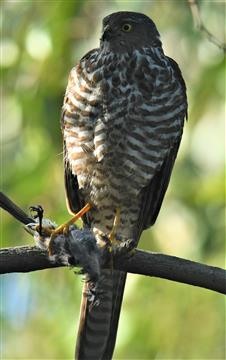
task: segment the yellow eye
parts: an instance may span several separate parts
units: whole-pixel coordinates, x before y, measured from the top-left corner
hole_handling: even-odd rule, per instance
[[[130,32],[132,29],[132,25],[128,23],[127,23],[122,26],[122,30],[125,32]]]

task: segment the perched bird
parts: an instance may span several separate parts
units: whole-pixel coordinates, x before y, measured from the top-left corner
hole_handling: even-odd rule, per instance
[[[71,71],[65,96],[62,114],[62,127],[64,147],[65,181],[67,200],[71,212],[75,213],[82,208],[84,225],[92,230],[99,248],[110,242],[114,248],[128,242],[136,248],[142,231],[155,223],[170,179],[171,173],[180,143],[187,111],[186,87],[179,68],[175,61],[164,54],[159,33],[153,21],[144,14],[124,11],[111,14],[103,19],[103,28],[99,47],[88,52]],[[87,297],[83,295],[79,330],[76,353],[77,359],[111,359],[115,343],[121,305],[126,278],[126,273],[113,270],[102,270],[100,277],[100,300],[98,305],[90,307]],[[86,293],[88,284],[84,287]]]

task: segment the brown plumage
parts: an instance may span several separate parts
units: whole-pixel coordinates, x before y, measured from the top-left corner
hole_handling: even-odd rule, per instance
[[[159,34],[153,21],[145,15],[131,12],[119,12],[107,16],[103,21],[103,30],[99,48],[92,50],[84,56],[70,74],[63,107],[62,125],[65,159],[65,181],[68,203],[72,212],[76,212],[87,202],[91,203],[92,209],[84,218],[84,224],[92,229],[99,244],[103,242],[105,237],[110,235],[117,207],[121,210],[120,220],[116,235],[118,241],[130,240],[136,246],[143,230],[154,224],[159,212],[168,184],[180,142],[187,110],[187,105],[185,84],[178,66],[175,61],[164,55]],[[89,311],[86,297],[83,299],[82,312],[76,356],[80,359],[108,359],[112,357],[126,276],[126,273],[103,271],[101,278],[103,293],[99,306],[94,307]]]

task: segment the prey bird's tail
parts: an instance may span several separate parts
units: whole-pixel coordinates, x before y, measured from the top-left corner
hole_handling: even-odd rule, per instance
[[[25,225],[35,222],[33,218],[28,216],[22,209],[11,200],[2,192],[0,192],[0,208],[4,209],[6,211],[15,218],[19,221]]]
[[[86,294],[89,284],[85,282],[81,308],[80,319],[77,342],[76,349],[76,354],[75,358],[79,360],[111,360],[113,353],[116,339],[118,324],[126,278],[126,273],[124,272],[110,269],[103,269],[98,282],[97,297],[97,301],[92,304]]]

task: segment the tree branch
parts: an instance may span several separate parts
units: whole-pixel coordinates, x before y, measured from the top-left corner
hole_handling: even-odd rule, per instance
[[[192,14],[194,24],[197,29],[205,35],[210,42],[214,44],[219,48],[225,53],[226,51],[226,44],[215,37],[206,27],[203,23],[200,12],[199,6],[197,0],[187,0]]]
[[[68,236],[60,235],[56,238],[51,247],[52,253],[58,256],[49,257],[47,251],[34,246],[26,246],[0,249],[0,274],[16,272],[26,272],[58,267],[72,262],[75,267],[80,263],[85,271],[89,272],[90,277],[97,278],[100,264],[98,250],[93,233],[86,229],[80,230],[75,227],[69,231]],[[127,272],[157,277],[183,283],[201,287],[226,294],[226,272],[222,269],[215,267],[202,264],[173,256],[139,250],[135,250],[134,255],[130,257],[114,256],[114,269],[122,270]],[[0,207],[7,211],[18,220],[26,225],[34,221],[19,207],[0,191]],[[39,234],[39,245],[42,238]]]
[[[173,256],[158,253],[136,250],[133,256],[129,258],[123,258],[123,262],[115,258],[114,261],[114,268],[128,272],[149,276],[157,277],[183,283],[201,287],[221,293],[226,294],[226,271],[220,268],[215,267],[202,264]],[[22,246],[22,247],[6,248],[0,249],[0,273],[2,274],[14,272],[27,272],[62,266],[66,266],[58,260],[57,262],[56,262],[49,259],[47,251],[41,250],[37,247]]]

